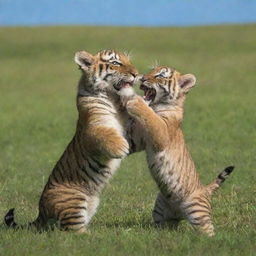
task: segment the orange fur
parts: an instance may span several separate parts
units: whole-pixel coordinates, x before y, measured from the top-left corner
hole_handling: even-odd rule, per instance
[[[129,145],[125,137],[125,128],[128,118],[124,108],[122,108],[118,91],[122,90],[122,86],[132,85],[137,74],[137,70],[133,66],[124,54],[111,50],[105,50],[98,53],[94,56],[84,51],[78,52],[75,56],[75,60],[82,71],[82,76],[79,82],[77,98],[77,107],[79,115],[76,131],[74,136],[61,157],[55,166],[42,193],[39,204],[39,213],[38,217],[35,221],[24,226],[18,225],[14,220],[13,208],[5,215],[5,221],[8,226],[15,228],[35,228],[39,230],[48,228],[53,221],[61,230],[73,230],[81,233],[86,231],[86,228],[91,218],[95,214],[99,201],[99,195],[119,166],[121,161],[129,152]]]
[[[156,201],[153,216],[155,222],[161,225],[168,222],[173,226],[176,226],[182,218],[188,219],[191,224],[210,236],[214,235],[214,229],[211,220],[211,206],[210,201],[211,195],[220,185],[231,172],[233,167],[228,168],[212,183],[206,187],[201,184],[192,159],[187,149],[181,127],[181,123],[183,118],[183,106],[186,93],[195,85],[195,77],[192,75],[182,75],[174,69],[167,67],[157,67],[148,74],[143,76],[141,87],[145,93],[145,98],[149,103],[149,107],[142,98],[138,96],[128,100],[126,107],[128,112],[142,127],[145,137],[146,148],[148,163],[151,173],[160,189],[160,192]]]

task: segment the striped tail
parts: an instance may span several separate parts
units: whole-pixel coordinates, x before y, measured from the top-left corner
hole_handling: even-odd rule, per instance
[[[210,184],[206,187],[207,189],[210,193],[211,194],[218,189],[221,185],[229,176],[232,172],[235,167],[234,166],[230,166],[223,169],[225,170],[221,172],[215,180],[215,181]]]
[[[12,210],[11,208],[5,216],[4,220],[7,226],[11,228],[17,228],[18,224],[14,221],[14,208],[12,208]]]
[[[9,212],[5,215],[4,219],[5,223],[9,228],[18,229],[29,229],[34,227],[37,230],[39,230],[40,225],[40,221],[38,217],[35,221],[34,221],[28,224],[24,225],[20,225],[15,222],[14,217],[14,208],[13,208],[8,211]]]

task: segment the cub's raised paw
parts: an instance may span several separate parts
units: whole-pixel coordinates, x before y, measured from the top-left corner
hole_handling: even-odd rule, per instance
[[[127,102],[126,107],[127,110],[129,114],[134,115],[139,114],[141,108],[146,104],[143,99],[139,96],[135,96],[137,97],[134,97]]]
[[[106,154],[111,158],[123,158],[129,154],[129,145],[127,141],[122,137],[118,135],[113,135],[108,138],[106,148],[105,146]]]

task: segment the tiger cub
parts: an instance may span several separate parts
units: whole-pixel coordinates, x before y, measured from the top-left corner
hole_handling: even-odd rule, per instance
[[[128,95],[133,93],[131,88],[137,75],[137,71],[127,56],[119,52],[112,50],[104,50],[94,55],[84,51],[77,52],[75,55],[75,61],[79,66],[82,71],[82,75],[78,85],[77,102],[77,107],[79,115],[75,135],[54,168],[42,193],[39,203],[39,214],[36,220],[24,226],[18,225],[14,220],[14,209],[9,210],[5,217],[5,221],[8,226],[15,228],[34,228],[38,230],[43,230],[48,229],[50,223],[55,223],[63,230],[73,230],[79,232],[85,232],[88,224],[91,218],[95,213],[99,202],[100,193],[119,166],[121,161],[129,152],[129,146],[125,136],[125,127],[128,117],[126,110],[121,108],[120,95]]]
[[[210,201],[212,193],[222,184],[235,167],[231,166],[226,168],[212,183],[207,186],[201,184],[192,159],[187,149],[181,127],[181,123],[183,119],[183,108],[185,96],[195,85],[196,79],[192,74],[182,75],[174,69],[167,67],[158,67],[142,77],[140,87],[144,92],[144,100],[138,96],[128,101],[126,106],[128,112],[143,128],[145,135],[146,149],[148,165],[152,175],[158,185],[160,192],[157,198],[153,212],[153,218],[156,223],[161,225],[167,222],[175,228],[181,219],[186,218],[192,225],[210,236],[214,236],[214,229],[211,218],[211,205]]]

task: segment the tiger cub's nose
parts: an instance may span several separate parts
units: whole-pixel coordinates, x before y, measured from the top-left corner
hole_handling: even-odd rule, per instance
[[[140,79],[140,80],[142,83],[146,81],[146,79],[143,75]]]

